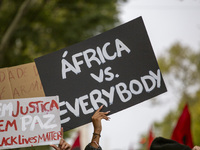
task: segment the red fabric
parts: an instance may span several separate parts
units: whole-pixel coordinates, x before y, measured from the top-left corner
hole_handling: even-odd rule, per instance
[[[174,127],[174,131],[173,131],[171,139],[177,141],[179,143],[187,145],[191,148],[193,148],[194,145],[193,144],[191,133],[191,120],[189,111],[188,106],[187,104],[186,104],[180,117],[175,128]]]
[[[78,132],[78,135],[73,144],[71,150],[81,150],[81,149],[80,146],[81,148],[80,143],[80,132]]]
[[[153,136],[152,127],[149,131],[148,143],[147,147],[148,145],[148,150],[150,150],[150,148],[151,144],[154,139],[154,134]]]

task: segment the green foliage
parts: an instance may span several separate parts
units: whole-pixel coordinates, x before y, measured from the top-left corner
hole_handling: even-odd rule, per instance
[[[200,106],[199,108],[200,104],[200,89],[199,89],[194,96],[190,97],[190,104],[189,102],[190,106],[191,117],[192,123],[192,131],[193,141],[195,145],[200,145],[200,127],[199,129],[200,125]]]
[[[124,2],[127,0],[50,0],[0,0],[0,68],[23,64],[29,62],[33,62],[35,58],[71,45],[96,35],[114,27],[119,23],[118,14],[119,13],[118,6],[120,2]],[[44,150],[49,149],[49,146],[42,146],[38,147],[24,148],[31,150]],[[65,132],[65,137],[69,137],[70,132]]]
[[[11,0],[3,0],[0,5],[0,41],[2,42],[5,37],[5,33],[10,29],[9,27],[14,24],[14,31],[11,33],[10,37],[5,46],[1,43],[4,47],[0,51],[0,68],[5,67],[12,66],[29,62],[33,62],[33,59],[40,56],[60,49],[71,45],[81,41],[105,31],[115,26],[119,22],[118,17],[118,6],[119,2],[124,0],[75,0],[77,1],[69,0],[53,0],[49,1],[45,0],[28,0],[24,1],[22,0],[15,1]],[[12,23],[16,16],[20,13],[20,9],[26,1],[31,2],[26,4],[26,8],[25,11],[21,11],[22,15],[17,24]]]
[[[169,112],[167,116],[165,116],[162,122],[155,122],[154,125],[156,132],[157,130],[157,135],[163,135],[163,137],[168,138],[170,139],[172,134],[173,126],[174,128],[175,120],[179,117],[176,115],[177,113],[172,111],[170,112]]]
[[[170,139],[174,128],[177,122],[178,118],[179,118],[186,103],[188,104],[191,117],[191,129],[193,140],[194,145],[200,145],[200,127],[199,129],[200,123],[200,83],[200,51],[195,52],[188,47],[183,46],[179,43],[174,43],[168,51],[158,58],[158,62],[161,70],[164,76],[165,82],[167,78],[167,80],[170,84],[171,91],[175,91],[176,98],[179,97],[179,103],[177,109],[171,111],[164,117],[162,121],[158,122],[154,122],[154,126],[153,131],[155,136],[161,136]],[[146,143],[140,145],[140,149],[146,149]],[[140,137],[148,137],[147,133]],[[159,102],[155,102],[153,103],[159,105]]]
[[[160,67],[166,78],[172,78],[173,81],[176,81],[174,85],[173,84],[171,88],[175,88],[174,89],[178,88],[178,93],[176,94],[180,94],[180,99],[179,104],[177,110],[169,112],[161,122],[155,122],[154,125],[155,129],[159,136],[162,136],[167,138],[171,138],[171,135],[175,125],[179,117],[182,112],[183,108],[186,103],[189,105],[189,108],[191,116],[191,125],[192,131],[193,141],[195,145],[200,145],[200,127],[199,129],[200,123],[200,84],[199,86],[200,80],[200,51],[196,52],[192,51],[190,48],[186,47],[183,46],[178,43],[175,43],[167,52],[167,53],[160,57],[159,58],[158,62]],[[175,85],[176,84],[178,84],[179,88]]]
[[[179,43],[176,43],[169,49],[168,54],[165,54],[158,59],[159,65],[161,68],[162,72],[168,74],[172,73],[175,79],[180,81],[184,87],[181,88],[185,88],[189,86],[193,86],[196,82],[200,80],[200,75],[198,71],[199,67],[199,60],[200,58],[199,53],[197,53],[193,52],[190,48],[181,46]],[[187,90],[184,91],[187,92]]]

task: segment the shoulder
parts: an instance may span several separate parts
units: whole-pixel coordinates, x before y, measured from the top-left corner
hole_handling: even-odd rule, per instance
[[[97,148],[92,147],[90,144],[90,142],[85,148],[85,150],[102,150],[102,148],[100,146]]]

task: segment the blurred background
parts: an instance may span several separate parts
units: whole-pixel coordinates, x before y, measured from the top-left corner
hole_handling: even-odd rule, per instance
[[[200,0],[50,0],[20,0],[16,1],[10,0],[0,0],[0,68],[8,67],[33,62],[35,58],[74,44],[101,33],[138,17],[142,16],[150,39],[162,73],[168,90],[166,93],[110,116],[111,121],[103,121],[103,129],[100,144],[104,150],[147,150],[149,144],[153,138],[160,136],[167,138],[171,138],[177,126],[178,119],[181,122],[179,128],[183,132],[190,128],[193,145],[200,145]],[[83,150],[85,145],[90,142],[93,131],[91,123],[65,133],[65,138],[72,146],[79,133],[80,137],[79,145]],[[187,116],[191,118],[182,123],[181,116],[185,111],[187,107]],[[27,148],[25,149],[48,150],[49,146]]]

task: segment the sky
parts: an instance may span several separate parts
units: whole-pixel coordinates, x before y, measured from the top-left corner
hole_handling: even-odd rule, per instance
[[[171,47],[174,43],[179,42],[183,45],[191,47],[191,49],[196,50],[200,50],[200,0],[127,0],[128,2],[120,5],[120,13],[119,17],[122,24],[132,20],[138,17],[142,16],[148,34],[153,48],[155,53],[156,57],[158,57]],[[138,149],[141,135],[148,132],[152,126],[153,122],[158,121],[156,122],[162,121],[165,115],[171,110],[176,110],[179,100],[179,94],[175,92],[170,86],[167,81],[166,84],[168,91],[156,97],[156,103],[151,99],[114,114],[110,116],[110,121],[103,120],[102,123],[103,129],[101,135],[100,144],[104,150],[131,150],[128,148]],[[84,126],[88,129],[87,132],[88,136],[86,137],[88,144],[90,141],[92,136],[93,130],[92,124]],[[164,78],[165,82],[168,80]],[[72,140],[68,142],[71,144]]]
[[[121,13],[120,14],[120,19],[122,23],[127,22],[140,16],[142,16],[149,37],[156,56],[157,57],[162,54],[174,44],[179,41],[182,45],[191,47],[194,50],[200,50],[200,0],[130,0],[124,4],[120,6]],[[139,143],[141,134],[148,132],[152,125],[153,121],[161,121],[166,114],[171,110],[176,109],[179,101],[179,96],[173,92],[167,82],[166,85],[169,91],[156,97],[159,104],[155,105],[151,99],[112,115],[110,121],[102,121],[103,128],[102,135],[100,143],[104,150],[129,150],[132,146],[134,150],[138,149],[138,143]],[[90,133],[92,136],[92,125],[90,125]]]
[[[128,2],[121,6],[121,11],[120,20],[124,23],[138,17],[138,16],[142,16],[148,33],[153,47],[156,55],[160,55],[162,51],[163,51],[170,47],[174,43],[178,41],[185,45],[189,45],[192,49],[199,49],[200,45],[200,16],[199,18],[200,12],[200,0],[129,0]]]

